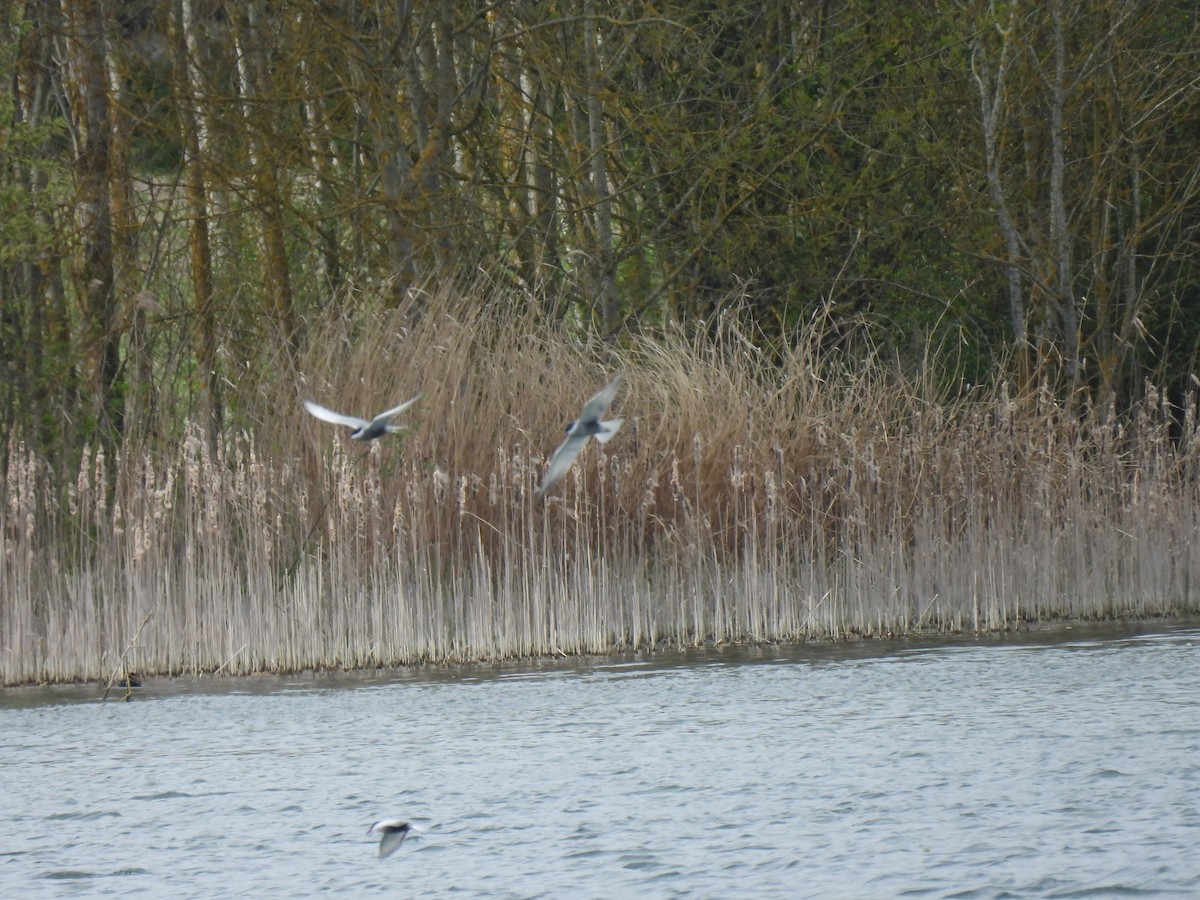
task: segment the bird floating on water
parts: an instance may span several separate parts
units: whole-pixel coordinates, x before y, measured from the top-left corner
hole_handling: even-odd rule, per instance
[[[394,408],[379,414],[369,421],[356,417],[335,412],[305,399],[304,405],[308,412],[315,417],[329,423],[350,427],[354,429],[350,436],[352,439],[366,441],[404,430],[406,426],[391,424],[390,420],[416,402],[422,396],[418,395]]]
[[[377,833],[381,835],[378,858],[384,859],[399,849],[409,833],[418,830],[415,826],[406,821],[395,819],[389,819],[375,822],[368,831],[368,835]]]
[[[622,375],[617,375],[613,380],[586,403],[578,419],[571,423],[566,430],[567,437],[554,453],[542,483],[537,493],[544,496],[566,473],[592,436],[602,444],[608,442],[622,425],[623,417],[605,421],[601,419],[614,399],[622,381]]]

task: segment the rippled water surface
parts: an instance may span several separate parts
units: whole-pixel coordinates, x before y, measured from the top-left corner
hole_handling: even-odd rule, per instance
[[[895,643],[719,651],[613,661],[425,671],[397,676],[148,683],[130,703],[98,702],[96,690],[6,691],[0,710],[0,896],[13,897],[136,894],[177,897],[346,895],[627,896],[1107,896],[1123,892],[1200,897],[1200,630],[1013,638],[965,643]],[[382,862],[366,830],[376,818],[416,818],[426,830]]]

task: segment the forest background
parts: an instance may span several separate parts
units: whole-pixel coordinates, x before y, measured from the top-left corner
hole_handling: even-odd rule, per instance
[[[340,540],[329,498],[426,480],[459,490],[458,524],[430,525],[442,572],[456,554],[497,554],[462,533],[466,485],[496,485],[498,459],[522,441],[520,497],[564,422],[615,367],[627,369],[642,481],[572,520],[603,545],[604,516],[632,518],[655,550],[690,513],[681,501],[689,471],[714,552],[748,553],[731,535],[753,518],[806,516],[809,551],[857,523],[865,540],[894,533],[912,554],[911,507],[863,523],[851,515],[865,482],[833,472],[828,432],[876,484],[891,459],[894,496],[922,497],[934,466],[911,468],[896,435],[922,429],[927,443],[981,442],[971,415],[1008,435],[1002,449],[1042,446],[1049,477],[1070,467],[1056,447],[1120,469],[1171,450],[1173,479],[1188,456],[1200,319],[1200,13],[1194,3],[1123,0],[691,3],[521,2],[220,2],[216,0],[27,0],[5,4],[0,40],[0,441],[8,588],[27,599],[5,628],[34,642],[19,669],[46,673],[52,608],[71,573],[96,586],[95,560],[118,559],[105,588],[63,603],[62,616],[129,608],[88,642],[99,660],[168,616],[130,602],[129,567],[147,557],[129,517],[141,498],[181,492],[145,521],[163,542],[157,596],[193,551],[184,499],[205,493],[182,474],[205,464],[210,485],[251,461],[277,472],[244,528],[276,519],[271,592]],[[425,411],[402,466],[376,450],[348,485],[323,447],[335,438],[302,422],[301,396],[358,414],[388,407],[422,389]],[[356,562],[392,558],[416,506],[390,520]],[[254,552],[248,542],[225,562],[244,591]],[[895,627],[925,619],[937,591],[904,607]],[[997,471],[1025,512],[1030,488]],[[294,665],[346,660],[326,648]],[[1190,588],[1161,599],[1169,609],[1190,603]],[[711,636],[711,620],[687,625],[693,637]],[[250,503],[243,481],[222,501]],[[738,477],[763,458],[751,487]]]

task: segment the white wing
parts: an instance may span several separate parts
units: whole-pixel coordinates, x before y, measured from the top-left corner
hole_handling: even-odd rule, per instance
[[[380,859],[386,858],[399,849],[407,836],[408,830],[398,830],[384,833],[380,841],[379,856]]]
[[[589,435],[571,435],[557,449],[552,458],[542,484],[538,490],[538,494],[544,494],[563,477],[578,456],[589,439]]]
[[[623,423],[623,418],[619,418],[600,422],[601,430],[597,432],[594,436],[601,444],[606,444],[617,432]]]
[[[584,407],[578,419],[583,422],[598,420],[606,411],[614,399],[623,379],[622,375],[618,374],[611,382],[589,400]]]
[[[384,424],[393,417],[404,411],[419,399],[423,395],[419,394],[411,399],[392,409],[376,415],[370,424]]]
[[[305,399],[304,406],[311,415],[326,422],[356,428],[361,428],[371,424],[364,420],[353,416],[341,414],[330,410]]]
[[[381,835],[379,850],[379,858],[383,859],[395,852],[402,844],[410,831],[415,832],[420,830],[406,821],[398,819],[390,819],[377,822],[368,830],[368,834],[377,833]]]

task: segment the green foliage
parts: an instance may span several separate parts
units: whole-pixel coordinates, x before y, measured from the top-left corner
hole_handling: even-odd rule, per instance
[[[112,153],[108,195],[120,215],[111,313],[139,429],[222,405],[219,385],[236,420],[243,373],[293,369],[309,321],[332,308],[404,307],[410,293],[439,280],[484,277],[519,289],[513,299],[582,333],[653,332],[683,323],[705,334],[714,312],[736,295],[755,321],[754,338],[773,351],[815,319],[831,321],[831,333],[870,332],[873,345],[911,371],[930,364],[930,346],[954,348],[940,380],[981,382],[1015,352],[1008,273],[1015,266],[1036,358],[1065,396],[1079,389],[1131,397],[1147,371],[1167,371],[1181,385],[1191,373],[1194,338],[1186,324],[1195,286],[1197,93],[1185,89],[1196,32],[1195,12],[1183,1],[1132,8],[1104,0],[1059,3],[1068,76],[1064,105],[1066,239],[1050,229],[1049,101],[1056,33],[1052,8],[970,3],[951,16],[941,4],[677,2],[649,6],[433,0],[408,7],[337,5],[186,6],[118,4],[116,19],[104,20]],[[4,343],[34,349],[6,356],[3,406],[12,428],[46,433],[56,418],[85,429],[99,407],[90,354],[105,336],[89,332],[82,281],[85,207],[71,167],[82,137],[79,75],[49,50],[65,7],[9,8],[0,53],[7,88],[0,102],[0,264]],[[1019,238],[1015,259],[1003,238],[985,164],[979,80],[985,67],[993,79],[1004,48],[1008,79],[998,96],[998,178]],[[1048,370],[1065,364],[1064,311],[1078,317],[1077,384]],[[21,108],[35,96],[62,97],[31,119]],[[1063,257],[1073,266],[1065,288],[1055,279]]]

